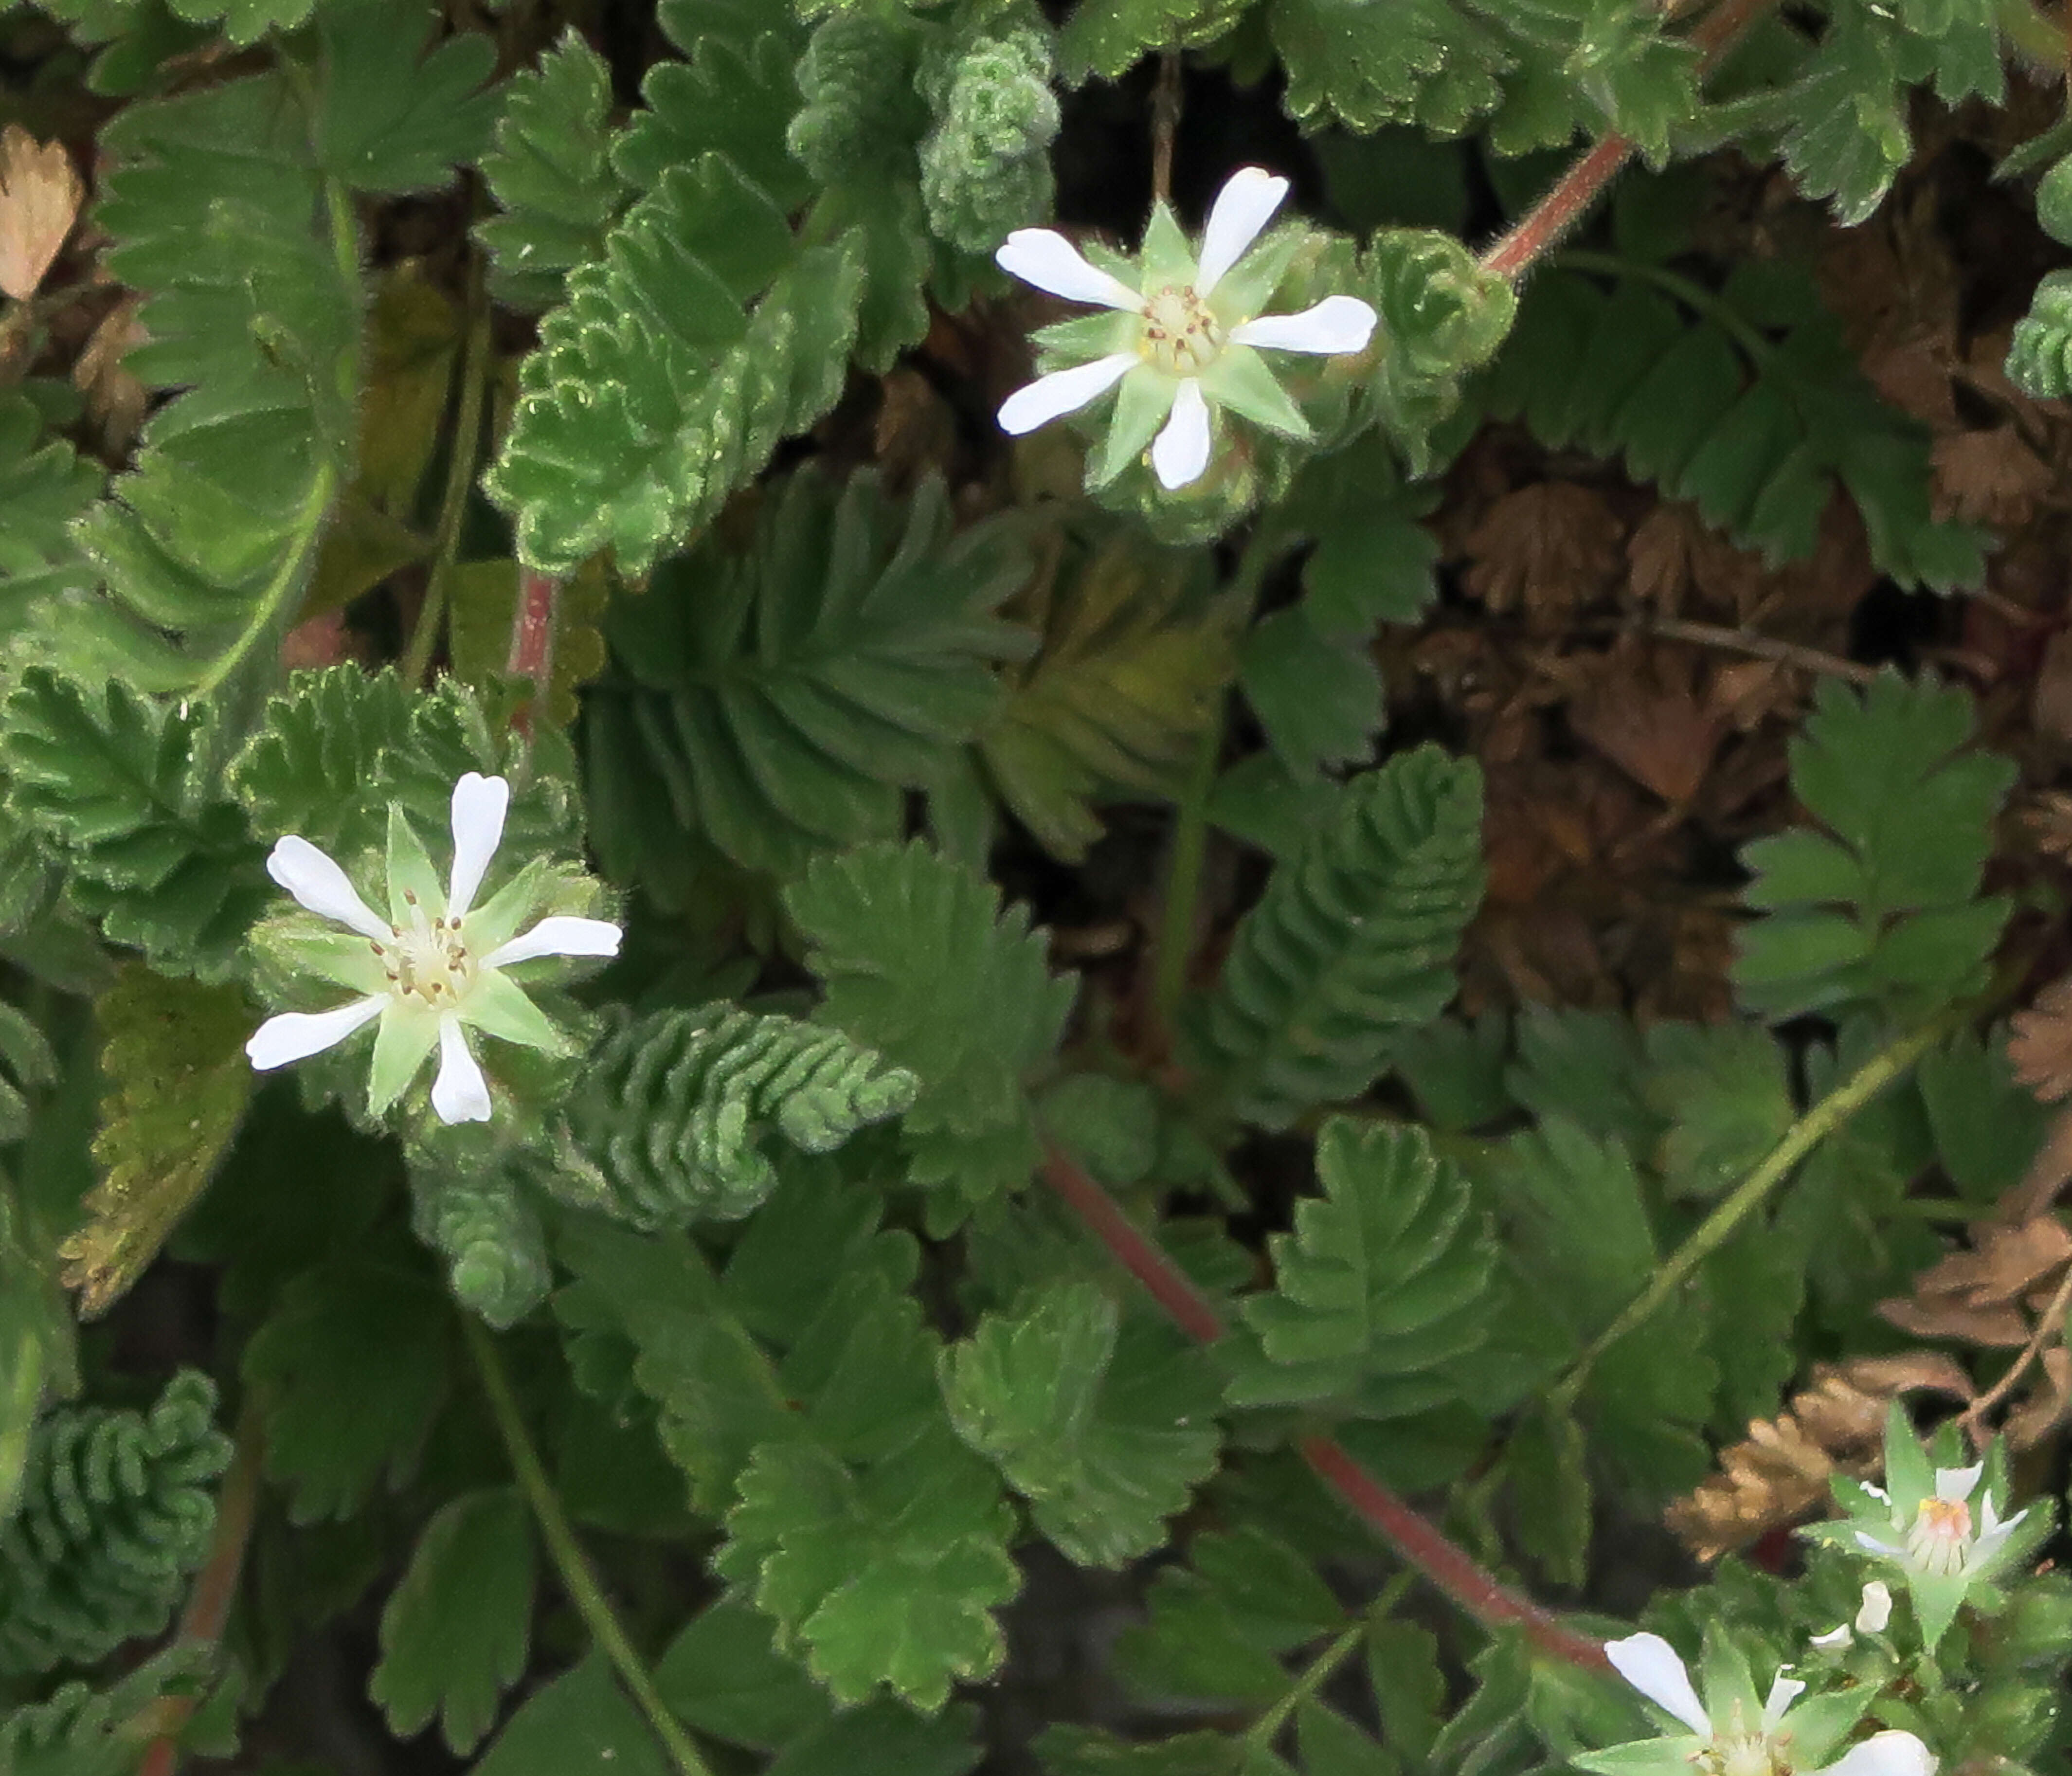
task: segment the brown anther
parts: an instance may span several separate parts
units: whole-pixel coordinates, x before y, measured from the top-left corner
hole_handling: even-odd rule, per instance
[[[407,904],[415,906],[417,903],[417,898],[413,890],[405,888],[404,891],[404,898]]]
[[[369,939],[370,948],[377,956],[385,955],[386,952],[383,944],[377,940]]]

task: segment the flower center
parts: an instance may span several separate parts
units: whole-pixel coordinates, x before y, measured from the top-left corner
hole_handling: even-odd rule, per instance
[[[1142,310],[1141,354],[1157,369],[1170,375],[1189,376],[1198,374],[1215,359],[1223,343],[1223,334],[1213,314],[1192,286],[1167,286],[1147,298]]]
[[[392,991],[406,1006],[416,1001],[421,1009],[448,1009],[464,998],[476,976],[476,965],[462,940],[459,918],[429,919],[413,894],[405,892],[413,920],[409,927],[391,925],[391,943],[371,942],[371,947],[382,963]]]
[[[1709,1776],[1790,1776],[1792,1767],[1785,1753],[1785,1744],[1767,1734],[1741,1731],[1720,1736],[1696,1760]]]
[[[1972,1518],[1967,1501],[1932,1498],[1922,1500],[1907,1540],[1908,1552],[1922,1568],[1930,1572],[1944,1577],[1961,1570],[1967,1564],[1972,1540]]]

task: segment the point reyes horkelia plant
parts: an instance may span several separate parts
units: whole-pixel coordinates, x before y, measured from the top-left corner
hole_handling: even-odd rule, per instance
[[[999,410],[999,424],[1014,436],[1090,406],[1112,389],[1117,397],[1091,484],[1104,486],[1149,449],[1159,483],[1170,491],[1196,482],[1211,463],[1219,417],[1225,411],[1297,441],[1311,437],[1311,426],[1260,354],[1262,349],[1331,357],[1366,351],[1378,319],[1371,305],[1352,295],[1331,294],[1297,314],[1261,315],[1258,311],[1285,275],[1295,242],[1255,244],[1287,194],[1289,182],[1257,167],[1244,167],[1228,179],[1211,208],[1198,254],[1192,251],[1166,205],[1156,204],[1138,259],[1104,269],[1055,230],[1026,228],[1013,232],[995,256],[1001,268],[1040,290],[1112,311],[1059,323],[1035,334],[1047,372],[1010,396]]]
[[[314,845],[294,834],[281,838],[268,858],[268,872],[303,908],[347,931],[311,930],[303,920],[261,938],[292,969],[358,991],[361,997],[323,1012],[284,1012],[265,1021],[245,1046],[253,1067],[269,1071],[331,1048],[377,1020],[370,1075],[368,1112],[379,1117],[398,1100],[435,1047],[440,1056],[430,1102],[446,1124],[487,1120],[493,1109],[489,1083],[465,1034],[470,1027],[491,1037],[558,1055],[571,1051],[568,1038],[504,971],[541,957],[609,957],[617,953],[621,928],[608,920],[545,911],[562,898],[553,873],[536,861],[479,908],[473,903],[502,838],[510,791],[507,779],[467,772],[455,783],[451,798],[452,869],[444,886],[401,810],[391,806],[385,878],[389,916],[383,919],[364,900],[342,867]]]
[[[1842,1748],[1875,1696],[1865,1685],[1800,1699],[1807,1685],[1778,1671],[1760,1704],[1745,1659],[1725,1642],[1708,1636],[1704,1666],[1704,1697],[1696,1690],[1684,1662],[1667,1640],[1650,1632],[1607,1642],[1605,1653],[1621,1676],[1685,1730],[1576,1755],[1574,1763],[1602,1776],[1933,1776],[1937,1762],[1919,1737],[1905,1730],[1885,1730]]]

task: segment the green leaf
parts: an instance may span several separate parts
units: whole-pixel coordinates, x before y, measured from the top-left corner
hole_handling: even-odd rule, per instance
[[[1498,417],[1522,417],[1547,445],[1621,456],[1634,479],[1657,481],[1665,495],[1695,501],[1706,520],[1775,563],[1812,555],[1831,490],[1845,491],[1862,514],[1875,565],[1906,586],[1946,590],[1977,584],[1984,570],[1981,532],[1934,516],[1927,430],[1877,395],[1806,272],[1773,265],[1738,270],[1723,291],[1685,306],[1617,265],[1610,290],[1582,273],[1559,271],[1531,284],[1511,337],[1485,388],[1489,410]]]
[[[369,1692],[398,1738],[414,1737],[438,1715],[445,1743],[457,1753],[471,1752],[494,1723],[500,1696],[524,1671],[531,1635],[536,1561],[530,1516],[515,1487],[467,1493],[443,1506],[423,1528],[407,1569],[384,1609],[380,1626],[381,1657],[370,1679]]]
[[[696,164],[674,166],[610,231],[605,258],[578,266],[568,275],[568,300],[541,322],[540,346],[521,365],[520,394],[502,451],[484,484],[516,523],[520,560],[541,571],[563,573],[607,545],[627,574],[644,574],[668,548],[713,516],[727,495],[761,470],[784,438],[820,417],[839,396],[865,283],[864,245],[853,236],[799,247],[778,199],[727,161],[713,154]]]
[[[356,666],[338,666],[295,674],[286,693],[269,701],[261,727],[230,767],[229,783],[260,834],[298,834],[342,861],[378,850],[385,843],[387,827],[386,785],[394,754],[408,746],[413,697],[393,672],[370,676]]]
[[[1241,1313],[1258,1346],[1240,1365],[1229,1391],[1232,1404],[1256,1405],[1350,1398],[1356,1412],[1368,1383],[1384,1383],[1371,1408],[1388,1400],[1392,1379],[1428,1375],[1483,1341],[1495,1249],[1466,1181],[1451,1165],[1434,1157],[1422,1130],[1333,1118],[1319,1133],[1316,1167],[1326,1194],[1297,1205],[1293,1233],[1272,1236],[1276,1288],[1245,1300]]]
[[[72,896],[82,910],[100,919],[109,939],[143,949],[159,968],[220,981],[233,972],[245,934],[270,893],[261,867],[261,856],[236,808],[224,801],[206,763],[211,732],[201,716],[154,704],[112,681],[96,691],[41,668],[28,671],[0,713],[0,760],[8,776],[10,806],[67,868]]]
[[[1475,767],[1425,746],[1395,758],[1342,788],[1330,819],[1277,868],[1263,897],[1239,928],[1219,987],[1191,1028],[1198,1065],[1215,1079],[1219,1099],[1233,1115],[1284,1128],[1312,1107],[1357,1096],[1383,1068],[1393,1031],[1430,1020],[1454,993],[1452,956],[1482,894],[1480,775]]]
[[[823,1447],[797,1441],[763,1444],[742,1474],[717,1566],[780,1623],[786,1639],[804,1645],[808,1667],[843,1706],[864,1701],[881,1683],[931,1714],[943,1707],[952,1681],[989,1678],[1004,1658],[1005,1642],[993,1612],[1019,1589],[1019,1575],[1005,1548],[1012,1522],[990,1470],[944,1432],[927,1435],[860,1474]]]
[[[615,601],[605,622],[615,668],[590,694],[597,845],[615,874],[634,874],[657,849],[658,808],[746,868],[794,875],[816,851],[898,834],[906,794],[937,782],[1001,705],[991,663],[1026,652],[1030,638],[993,613],[1027,576],[1028,560],[1011,520],[982,524],[953,534],[946,489],[931,479],[906,503],[886,499],[870,473],[838,484],[811,469],[793,475],[767,501],[750,550],[729,556],[713,543],[664,565],[645,594]]]
[[[236,990],[164,978],[134,963],[125,968],[97,1008],[103,1091],[92,1152],[99,1178],[83,1203],[89,1219],[62,1244],[66,1283],[78,1291],[81,1315],[98,1315],[125,1293],[158,1252],[207,1185],[237,1130],[253,1088],[253,1074],[242,1048],[252,1026],[243,994]]]
[[[1971,730],[1971,700],[1963,691],[1883,674],[1860,694],[1832,681],[1823,687],[1803,735],[1790,747],[1793,790],[1825,830],[1790,829],[1746,846],[1742,859],[1754,874],[1744,899],[1764,915],[1743,929],[1733,976],[1745,1005],[1771,1020],[1867,1003],[1897,1017],[1947,1001],[1977,984],[2009,910],[2004,898],[1977,898],[1984,867],[1992,850],[1994,819],[2016,772],[2012,761],[1963,749]]]
[[[506,86],[493,145],[481,158],[481,171],[502,213],[475,226],[475,236],[491,255],[491,294],[505,305],[533,311],[550,307],[562,298],[568,271],[604,256],[606,232],[625,200],[625,187],[609,163],[610,88],[608,68],[572,25],[532,69],[521,70]]]
[[[2003,1038],[1988,1045],[1965,1034],[1922,1059],[1914,1076],[1926,1111],[1940,1164],[1966,1199],[1984,1205],[1993,1202],[2021,1181],[2041,1148],[2053,1113],[2015,1081]]]
[[[669,1776],[669,1766],[652,1730],[619,1689],[603,1654],[594,1652],[530,1697],[510,1720],[473,1772],[473,1776]]]
[[[1144,1696],[1227,1704],[1262,1704],[1278,1699],[1288,1685],[1281,1656],[1339,1628],[1344,1612],[1312,1565],[1288,1543],[1255,1526],[1198,1536],[1189,1551],[1188,1564],[1166,1566],[1156,1575],[1149,1595],[1149,1622],[1126,1629],[1117,1645],[1120,1668],[1132,1688]]]
[[[1168,1329],[1145,1323],[1125,1329],[1116,1301],[1092,1283],[1065,1283],[1046,1289],[1009,1315],[988,1314],[972,1338],[944,1354],[942,1384],[952,1422],[967,1444],[996,1464],[1009,1484],[1030,1501],[1035,1524],[1070,1558],[1083,1564],[1116,1566],[1157,1548],[1166,1539],[1164,1520],[1181,1511],[1217,1464],[1216,1388],[1202,1359]]]
[[[569,1137],[538,1175],[541,1187],[582,1207],[597,1207],[642,1228],[683,1223],[695,1218],[734,1219],[749,1213],[768,1195],[777,1178],[768,1151],[779,1138],[804,1153],[831,1152],[867,1124],[897,1115],[914,1103],[917,1079],[832,1030],[722,1004],[613,1021],[562,1108]]]
[[[115,242],[107,257],[111,273],[147,295],[139,320],[146,337],[125,363],[148,386],[187,391],[154,409],[135,462],[83,522],[79,534],[113,602],[80,604],[68,615],[69,643],[142,688],[183,690],[222,680],[285,629],[310,574],[325,513],[348,478],[360,380],[362,294],[351,208],[327,204],[311,140],[328,120],[306,109],[306,96],[327,88],[335,43],[319,44],[314,68],[263,73],[128,107],[104,130],[101,146],[114,162],[96,215]],[[409,89],[414,43],[386,42],[387,25],[367,14],[401,90]]]
[[[472,166],[486,145],[498,113],[498,96],[482,90],[496,59],[491,39],[475,32],[449,35],[426,47],[439,16],[421,0],[327,0],[317,14],[323,82],[314,146],[318,165],[325,174],[358,191],[391,195],[438,189],[451,182],[455,167]]]
[[[1227,621],[1202,602],[1198,561],[1176,551],[1152,549],[1129,532],[1117,532],[1095,545],[1076,569],[1045,576],[1024,599],[1043,635],[1040,653],[1024,669],[1009,674],[1009,696],[979,739],[986,771],[1005,802],[1054,857],[1078,862],[1103,829],[1095,807],[1104,795],[1145,791],[1169,796],[1211,719],[1234,668]]]
[[[0,634],[12,633],[30,619],[32,599],[85,590],[93,577],[81,557],[70,528],[101,491],[105,476],[95,463],[80,458],[62,438],[43,438],[44,426],[34,405],[17,393],[0,398],[0,592],[6,602],[0,611]]]
[[[876,1700],[812,1726],[789,1742],[765,1773],[765,1776],[857,1776],[857,1772],[898,1772],[899,1776],[961,1776],[979,1762],[985,1753],[978,1740],[979,1714],[970,1704],[957,1703],[931,1720],[889,1700]]]
[[[1067,23],[1060,40],[1059,60],[1075,84],[1088,72],[1109,80],[1118,79],[1143,56],[1211,39],[1225,31],[1244,9],[1248,0],[1081,0]]]
[[[1330,767],[1365,762],[1383,722],[1382,683],[1365,643],[1335,642],[1319,631],[1302,608],[1274,612],[1255,625],[1242,643],[1241,684],[1274,753],[1298,777]]]
[[[654,1673],[657,1690],[672,1712],[702,1733],[759,1750],[772,1750],[817,1735],[836,1718],[824,1692],[796,1663],[780,1655],[773,1646],[771,1620],[742,1599],[724,1598],[692,1619],[658,1661]],[[914,1717],[902,1709],[896,1717],[911,1721]]]
[[[1667,1124],[1657,1150],[1659,1169],[1669,1195],[1708,1199],[1726,1193],[1769,1153],[1791,1125],[1797,1113],[1786,1074],[1786,1054],[1766,1031],[1744,1025],[1707,1026],[1664,1022],[1649,1029],[1644,1041],[1650,1068],[1642,1087],[1646,1100]]]
[[[282,1289],[276,1305],[246,1345],[243,1367],[248,1385],[264,1389],[268,1400],[266,1460],[269,1477],[290,1487],[289,1516],[295,1523],[350,1515],[363,1507],[376,1484],[399,1485],[415,1463],[450,1385],[451,1309],[413,1244],[401,1244],[385,1252],[363,1240],[360,1249],[298,1276]]]
[[[970,1202],[1022,1183],[1037,1157],[1023,1079],[1054,1050],[1072,998],[1071,983],[1050,976],[1042,939],[1029,931],[1025,910],[1000,913],[997,890],[965,869],[946,861],[918,842],[902,847],[878,845],[817,861],[787,893],[785,904],[812,945],[808,962],[825,985],[820,1017],[915,1075],[922,1083],[902,1127],[917,1182],[954,1186]]]

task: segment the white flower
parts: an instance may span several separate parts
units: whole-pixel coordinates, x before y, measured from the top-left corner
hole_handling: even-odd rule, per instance
[[[1960,1469],[1939,1468],[1934,1470],[1933,1493],[1917,1501],[1910,1519],[1902,1507],[1893,1507],[1894,1538],[1889,1540],[1856,1529],[1854,1538],[1863,1549],[1889,1557],[1926,1576],[1936,1578],[1953,1577],[1989,1564],[2027,1514],[2025,1510],[2000,1521],[1990,1489],[1980,1490],[1984,1464]],[[1884,1490],[1866,1484],[1862,1490],[1880,1503],[1892,1505]]]
[[[520,934],[515,929],[536,905],[541,884],[536,870],[523,874],[479,909],[472,904],[502,836],[510,788],[505,779],[468,772],[457,781],[451,796],[452,869],[443,889],[407,823],[392,809],[388,875],[392,918],[382,919],[363,900],[341,867],[315,845],[292,834],[280,840],[268,858],[268,873],[305,908],[358,935],[326,934],[294,943],[296,962],[363,996],[323,1013],[286,1013],[268,1019],[245,1044],[253,1068],[268,1071],[332,1047],[378,1018],[370,1080],[370,1109],[377,1116],[398,1099],[435,1046],[441,1056],[430,1102],[446,1124],[487,1120],[492,1112],[488,1086],[464,1032],[468,1026],[499,1038],[554,1052],[565,1051],[566,1038],[501,970],[541,956],[609,956],[616,954],[622,932],[610,921],[567,915],[543,917]]]
[[[1889,1624],[1893,1601],[1889,1587],[1882,1581],[1872,1581],[1863,1585],[1860,1609],[1854,1620],[1854,1626],[1859,1631],[1868,1634],[1884,1633]]]
[[[1597,1771],[1626,1773],[1695,1767],[1704,1776],[1933,1776],[1936,1761],[1913,1733],[1887,1729],[1851,1745],[1831,1762],[1828,1756],[1841,1745],[1869,1701],[1860,1691],[1815,1696],[1794,1710],[1807,1685],[1778,1671],[1759,1708],[1745,1667],[1738,1666],[1730,1684],[1708,1685],[1741,1693],[1712,1694],[1701,1703],[1682,1659],[1662,1636],[1644,1633],[1605,1643],[1605,1654],[1619,1675],[1689,1732],[1584,1754],[1576,1761]]]
[[[1280,280],[1285,261],[1240,265],[1289,191],[1288,180],[1249,166],[1232,175],[1212,205],[1198,256],[1189,254],[1161,205],[1146,236],[1137,289],[1088,261],[1066,237],[1048,228],[1017,229],[998,250],[996,261],[1009,273],[1047,293],[1114,310],[1112,319],[1068,323],[1046,334],[1061,345],[1099,355],[1045,375],[1009,396],[998,413],[1002,429],[1016,436],[1086,407],[1120,384],[1117,405],[1099,479],[1108,479],[1149,446],[1153,467],[1163,487],[1175,490],[1198,479],[1211,459],[1213,410],[1223,406],[1269,430],[1301,439],[1310,434],[1308,422],[1256,354],[1261,349],[1327,356],[1364,352],[1378,319],[1371,305],[1351,295],[1331,295],[1297,314],[1260,317],[1252,311]]]

